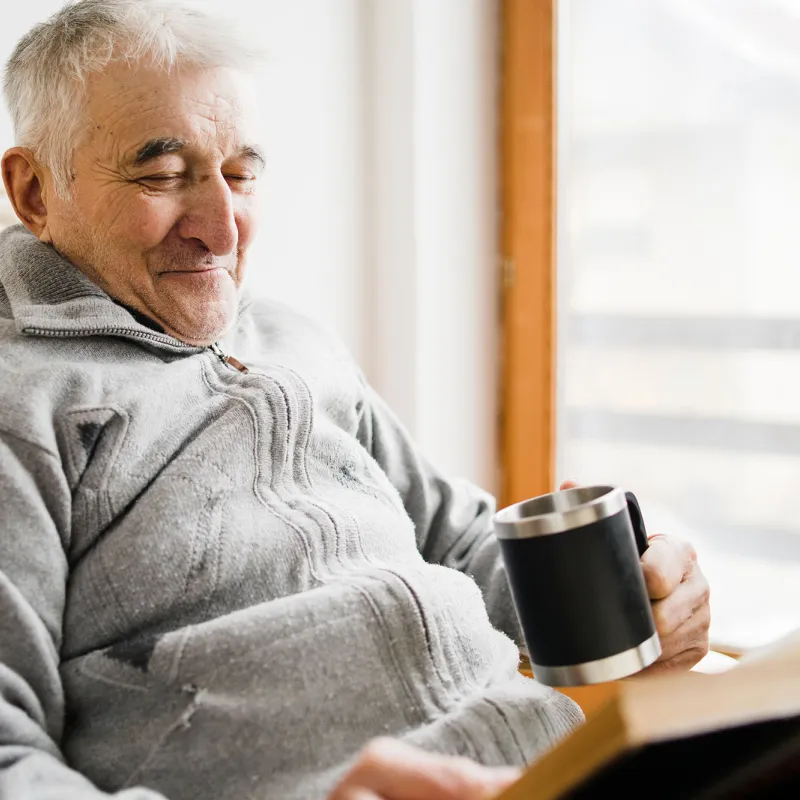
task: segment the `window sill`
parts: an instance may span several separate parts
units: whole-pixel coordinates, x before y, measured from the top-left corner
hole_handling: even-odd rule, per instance
[[[800,628],[800,562],[781,561],[729,554],[705,548],[700,552],[699,562],[711,586],[711,600],[712,618],[710,634],[711,646],[714,650],[736,656],[769,644]]]

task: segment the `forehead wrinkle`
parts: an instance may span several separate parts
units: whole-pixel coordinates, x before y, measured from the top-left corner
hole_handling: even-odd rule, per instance
[[[164,129],[164,123],[168,123],[175,115],[164,115],[156,122],[141,124],[141,116],[150,112],[157,112],[159,106],[157,105],[133,115],[124,108],[116,108],[102,116],[96,115],[90,120],[90,139],[86,142],[97,148],[99,152],[118,160],[132,160],[135,155],[133,151],[144,145],[147,139],[168,138],[181,138]],[[132,124],[136,128],[131,130]]]
[[[203,119],[215,125],[224,120],[234,126],[239,116],[239,104],[217,93],[210,99],[194,96],[193,92],[181,94],[177,99],[146,91],[141,87],[132,87],[116,94],[111,105],[101,102],[107,98],[95,98],[95,102],[90,103],[93,119],[109,129],[135,121],[150,115],[157,119],[153,127],[169,120],[188,120],[193,117]]]
[[[130,125],[123,125],[116,135],[106,137],[114,157],[135,166],[140,165],[159,156],[192,149],[193,143],[208,136],[205,125],[200,126],[195,123],[187,127],[185,118],[173,113],[143,125],[139,119],[133,121],[137,129],[131,130]],[[153,147],[157,147],[157,151],[150,154],[142,152]],[[167,145],[159,148],[158,145]]]
[[[171,98],[159,92],[148,94],[142,87],[122,81],[121,91],[112,95],[103,103],[103,95],[95,95],[92,131],[97,146],[113,161],[120,165],[124,162],[137,166],[142,163],[141,152],[148,144],[147,140],[168,139],[181,140],[188,155],[202,158],[212,151],[214,160],[243,155],[263,164],[263,158],[256,155],[257,147],[237,146],[249,137],[246,131],[248,118],[239,98],[217,90],[206,92],[193,86]],[[173,153],[179,149],[167,148]]]

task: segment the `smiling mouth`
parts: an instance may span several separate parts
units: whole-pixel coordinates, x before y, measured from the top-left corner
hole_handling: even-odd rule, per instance
[[[224,271],[228,271],[225,267],[219,266],[204,266],[204,267],[184,269],[168,270],[161,273],[162,275],[167,274],[201,274],[219,270]]]
[[[163,271],[162,275],[172,272],[186,272],[190,273],[197,272],[210,272],[216,269],[225,269],[225,267],[221,267],[217,265],[211,265],[203,267],[191,267],[188,269],[168,269]]]

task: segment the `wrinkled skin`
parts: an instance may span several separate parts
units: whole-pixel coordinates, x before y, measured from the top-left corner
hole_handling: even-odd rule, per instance
[[[50,170],[25,148],[15,147],[5,153],[2,168],[8,194],[21,221],[41,240],[49,243],[117,300],[150,317],[176,338],[191,344],[206,345],[216,340],[233,323],[248,250],[256,231],[258,181],[264,160],[255,140],[257,125],[256,104],[248,77],[227,69],[174,68],[170,73],[148,65],[132,67],[118,63],[88,79],[85,124],[75,152],[68,198],[57,196]]]

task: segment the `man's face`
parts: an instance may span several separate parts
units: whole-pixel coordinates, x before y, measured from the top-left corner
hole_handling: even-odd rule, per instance
[[[42,237],[116,299],[156,320],[172,335],[191,344],[210,344],[233,323],[245,267],[245,255],[256,231],[256,183],[263,167],[263,157],[255,144],[256,114],[250,85],[246,77],[227,69],[178,68],[168,74],[154,67],[116,65],[88,80],[87,115],[89,130],[75,153],[70,199],[64,201],[48,191],[47,222]]]

